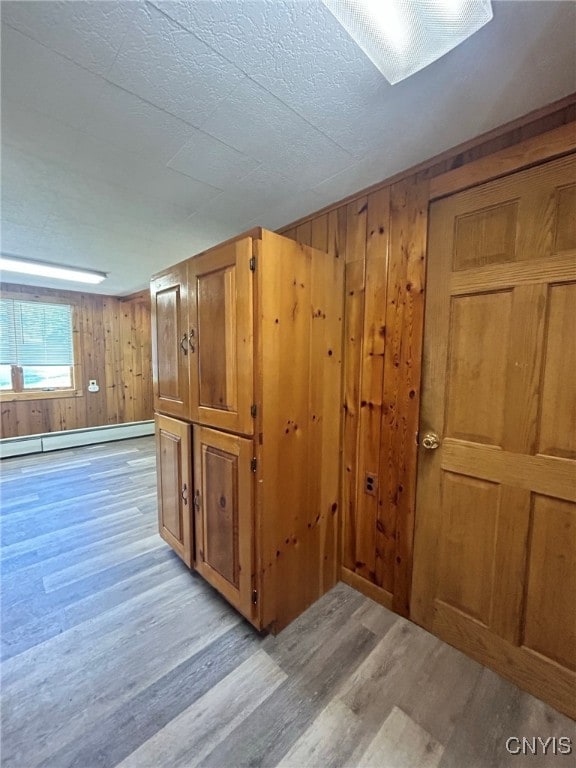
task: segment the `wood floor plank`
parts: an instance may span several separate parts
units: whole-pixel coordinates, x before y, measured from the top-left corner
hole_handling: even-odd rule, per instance
[[[47,564],[62,556],[71,559],[87,548],[111,545],[112,540],[116,537],[128,532],[141,533],[138,518],[142,514],[141,505],[132,507],[124,508],[115,514],[106,515],[105,519],[90,521],[82,526],[81,530],[75,528],[73,533],[63,536],[56,533],[35,537],[29,541],[29,546],[22,545],[15,545],[13,549],[2,550],[1,570],[2,574],[7,574],[22,570],[36,564]],[[154,525],[154,521],[150,519],[150,524]]]
[[[278,764],[278,768],[334,768],[348,765],[345,755],[350,751],[349,745],[356,743],[357,735],[363,731],[360,718],[338,699],[334,697],[287,753]]]
[[[287,676],[263,650],[259,650],[219,682],[121,763],[118,768],[155,768],[168,765],[172,768],[194,768],[219,744],[285,681]]]
[[[43,577],[43,585],[46,592],[50,593],[106,569],[130,560],[142,554],[163,547],[163,543],[155,532],[151,535],[126,544],[119,545],[112,551],[89,558],[78,564],[69,566]]]
[[[177,578],[178,574],[172,556],[158,563],[154,561],[147,566],[141,565],[133,575],[128,578],[116,581],[107,588],[90,592],[85,598],[74,601],[67,605],[57,605],[51,610],[45,610],[40,615],[31,617],[28,621],[14,621],[12,627],[5,620],[2,635],[2,658],[6,659],[17,655],[58,635],[88,620],[92,620],[115,607],[125,604],[125,609],[129,608],[129,601],[142,595],[146,604],[150,599],[153,588],[161,586],[165,590],[171,587],[173,579]]]
[[[444,748],[397,707],[394,707],[375,737],[356,765],[360,768],[409,768],[437,768],[442,757]]]
[[[10,603],[6,601],[2,603],[2,621],[11,627],[48,614],[58,609],[63,609],[88,596],[130,578],[135,575],[145,573],[146,569],[165,561],[173,559],[173,554],[166,549],[160,549],[151,552],[147,552],[129,561],[103,571],[51,593],[47,596],[43,589],[33,596]]]
[[[347,623],[331,636],[326,637],[323,645],[308,661],[303,668],[289,676],[270,698],[259,707],[199,764],[203,768],[220,768],[224,766],[243,768],[250,766],[275,765],[283,758],[311,722],[326,705],[343,680],[358,666],[375,645],[376,639],[372,632],[355,623]],[[257,734],[257,738],[247,739],[245,734],[250,732]]]
[[[480,677],[472,692],[467,708],[463,711],[451,738],[447,743],[444,755],[440,763],[440,768],[461,768],[464,762],[470,768],[484,768],[489,765],[498,768],[512,768],[519,765],[537,768],[561,768],[574,765],[574,751],[576,743],[576,723],[542,703],[534,699],[490,670],[482,668]],[[572,755],[546,754],[517,755],[506,751],[506,741],[511,737],[519,738],[539,736],[545,739],[550,736],[571,738]],[[531,723],[528,715],[529,711],[532,716]]]
[[[239,619],[235,625],[216,637],[209,638],[205,646],[193,652],[175,667],[169,669],[164,675],[111,708],[105,717],[94,719],[87,717],[82,738],[71,739],[61,746],[56,742],[52,743],[53,750],[40,761],[28,768],[113,768],[193,703],[209,691],[246,659],[254,654],[258,647],[258,636],[245,621]]]
[[[348,721],[348,739],[340,739],[338,759],[333,766],[354,766],[378,731],[384,720],[392,710],[402,692],[413,699],[421,693],[416,684],[440,641],[404,619],[395,615],[395,622],[362,663],[346,678],[335,692],[335,696],[355,717]],[[329,755],[323,755],[328,762]]]

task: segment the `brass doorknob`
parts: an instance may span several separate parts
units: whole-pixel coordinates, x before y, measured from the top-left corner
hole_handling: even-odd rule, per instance
[[[440,439],[437,433],[433,432],[429,432],[424,435],[422,441],[422,445],[425,449],[429,450],[433,450],[439,447],[440,443]]]

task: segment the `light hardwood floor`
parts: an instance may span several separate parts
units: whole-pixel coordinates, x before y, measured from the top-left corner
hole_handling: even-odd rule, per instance
[[[189,572],[156,533],[155,458],[152,437],[2,461],[1,469],[2,515],[2,702],[1,760],[3,768],[169,768],[259,766],[307,767],[354,766],[386,768],[480,768],[573,765],[574,756],[553,755],[550,741],[547,756],[513,755],[505,751],[508,737],[569,737],[576,748],[576,724],[422,630],[341,583],[275,638],[259,635],[202,580]]]

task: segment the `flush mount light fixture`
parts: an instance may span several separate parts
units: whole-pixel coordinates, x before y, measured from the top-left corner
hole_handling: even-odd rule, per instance
[[[2,254],[0,257],[0,270],[13,272],[21,274],[31,275],[84,283],[97,284],[103,281],[107,277],[107,273],[73,267],[69,267],[31,260],[21,259],[20,258]]]
[[[444,55],[477,31],[493,18],[491,0],[321,0],[353,39],[392,85],[401,81]]]

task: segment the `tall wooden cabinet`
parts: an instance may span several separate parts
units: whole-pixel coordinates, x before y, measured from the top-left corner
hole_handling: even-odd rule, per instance
[[[255,229],[154,276],[151,285],[153,324],[153,374],[157,426],[160,532],[177,553],[235,606],[255,627],[279,631],[337,581],[337,520],[339,512],[339,477],[343,272],[341,260],[263,229]]]

